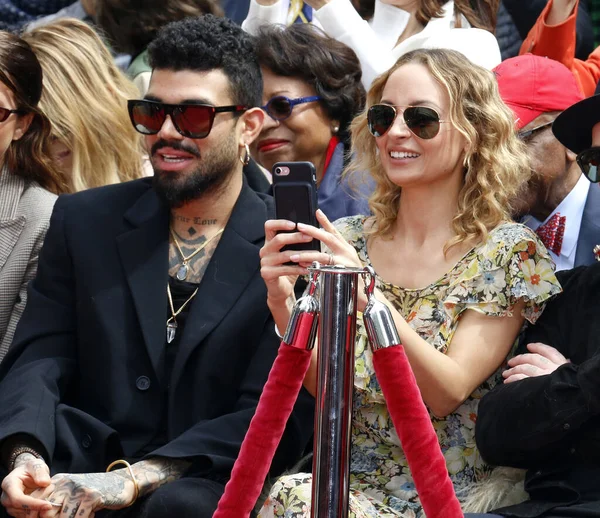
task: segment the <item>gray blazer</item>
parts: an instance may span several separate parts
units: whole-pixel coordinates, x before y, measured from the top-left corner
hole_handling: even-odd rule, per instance
[[[56,196],[34,183],[29,183],[22,178],[10,173],[5,167],[0,173],[0,363],[4,357],[12,341],[13,335],[26,303],[27,295],[26,289],[28,283],[36,274],[39,253],[49,224],[50,217]]]

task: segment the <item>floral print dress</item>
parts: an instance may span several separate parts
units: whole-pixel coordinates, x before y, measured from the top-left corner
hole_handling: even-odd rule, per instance
[[[522,299],[526,302],[523,315],[528,322],[535,322],[549,298],[561,291],[554,274],[554,265],[544,246],[530,229],[518,223],[503,223],[490,232],[485,242],[471,250],[441,279],[422,289],[404,289],[377,278],[377,286],[416,332],[433,347],[445,353],[457,327],[461,313],[468,309],[494,316],[508,316],[515,304]],[[357,319],[357,330],[351,448],[350,483],[350,518],[422,517],[422,510],[408,465],[374,372],[372,355],[360,313]],[[453,413],[443,418],[431,416],[459,500],[467,488],[489,470],[476,449],[474,431],[479,400],[500,381],[502,367],[488,379]],[[258,517],[304,518],[310,516],[311,474],[297,474],[281,477],[274,485]],[[354,216],[335,221],[335,226],[348,241],[354,245],[363,264],[370,264],[363,229],[366,216]]]

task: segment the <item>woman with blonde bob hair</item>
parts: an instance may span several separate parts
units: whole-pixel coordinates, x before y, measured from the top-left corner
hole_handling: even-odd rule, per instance
[[[464,502],[469,487],[488,471],[475,446],[474,429],[479,399],[501,380],[500,369],[525,321],[535,322],[549,297],[560,291],[547,251],[531,230],[510,220],[510,202],[530,174],[527,159],[515,133],[512,115],[502,102],[492,73],[469,62],[462,54],[452,50],[431,49],[408,52],[387,72],[375,80],[368,95],[366,110],[351,124],[355,158],[351,170],[370,170],[377,186],[370,200],[373,216],[353,216],[331,223],[320,213],[316,213],[322,229],[299,224],[295,233],[293,223],[273,220],[266,223],[266,242],[261,251],[261,272],[268,288],[268,303],[279,329],[285,329],[294,299],[293,284],[313,261],[356,267],[371,265],[377,273],[376,296],[390,308],[399,334],[435,428],[457,495]],[[352,430],[350,517],[422,516],[422,510],[404,452],[399,443],[375,374],[363,323],[359,313],[356,349]],[[310,505],[310,474],[286,476],[275,484],[260,516],[306,517]],[[322,252],[280,251],[285,244],[306,242],[315,237],[325,246]],[[310,393],[316,393],[316,360],[303,381]],[[359,288],[358,311],[366,306],[365,294]]]
[[[139,178],[143,175],[143,157],[142,142],[139,135],[131,125],[127,110],[127,100],[138,96],[137,89],[114,64],[112,56],[98,35],[87,24],[75,19],[65,18],[37,28],[23,35],[37,56],[44,72],[44,86],[40,107],[52,124],[52,155],[56,165],[68,179],[71,192]]]

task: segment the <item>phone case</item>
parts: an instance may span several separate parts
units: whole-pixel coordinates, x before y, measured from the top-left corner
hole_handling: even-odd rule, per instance
[[[273,189],[277,219],[283,219],[319,227],[315,213],[318,208],[316,178],[316,171],[314,165],[310,162],[279,162],[274,165],[272,170],[273,178]],[[285,246],[283,250],[311,250],[320,251],[320,242],[315,239],[307,243],[302,243]]]

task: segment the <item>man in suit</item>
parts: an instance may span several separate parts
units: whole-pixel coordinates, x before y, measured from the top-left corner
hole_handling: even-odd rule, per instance
[[[132,123],[145,137],[155,177],[66,196],[57,200],[29,299],[11,350],[0,367],[0,447],[3,463],[9,472],[2,484],[2,516],[154,517],[211,517],[223,491],[279,345],[266,301],[266,289],[260,276],[259,249],[264,241],[264,222],[274,214],[271,197],[252,191],[243,178],[242,167],[249,161],[248,146],[259,133],[264,115],[260,108],[262,81],[251,38],[230,20],[205,15],[165,26],[149,49],[153,74],[146,99],[129,103]],[[307,394],[301,394],[272,468],[279,472],[301,454],[312,431],[313,403]],[[117,459],[117,470],[104,472]]]
[[[501,96],[505,102],[514,112],[519,136],[526,145],[531,162],[532,177],[519,201],[516,216],[525,224],[537,232],[554,259],[558,270],[570,269],[576,266],[594,263],[594,247],[600,243],[600,190],[590,187],[590,183],[582,174],[576,162],[576,154],[561,143],[552,133],[552,124],[562,111],[583,99],[573,75],[564,65],[549,59],[528,54],[506,60],[495,69]]]
[[[496,510],[496,516],[537,518],[600,517],[600,355],[600,320],[597,315],[600,307],[600,262],[590,265],[559,273],[558,277],[563,287],[563,293],[549,303],[536,325],[527,330],[521,344],[527,344],[520,353],[509,361],[509,367],[503,374],[506,381],[484,396],[479,406],[476,429],[476,441],[482,456],[492,464],[527,469],[525,487],[531,499],[520,504]],[[553,131],[563,145],[576,152],[583,172],[594,182],[599,181],[600,147],[600,95],[579,102],[563,112],[554,122]],[[590,190],[598,190],[596,183],[591,183]]]

